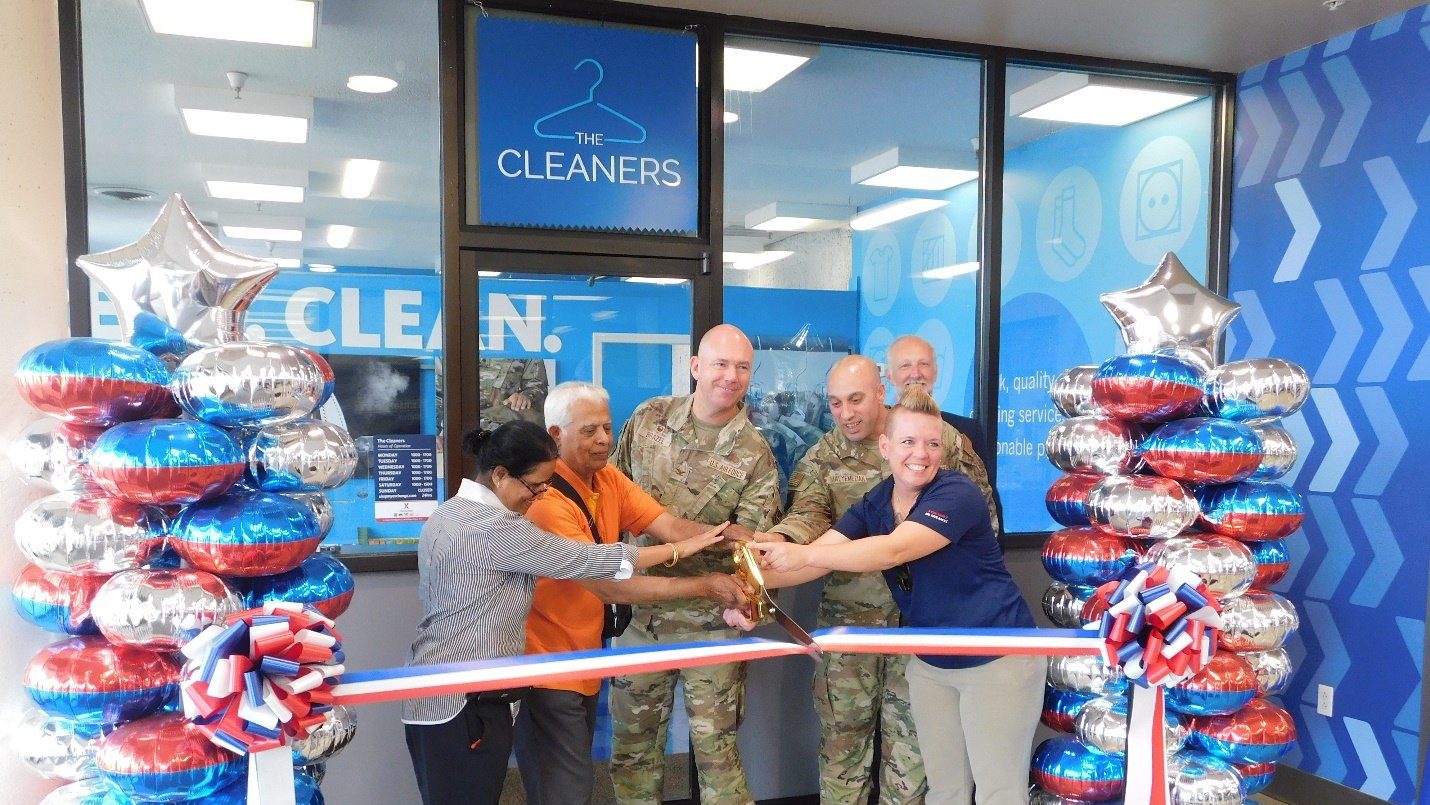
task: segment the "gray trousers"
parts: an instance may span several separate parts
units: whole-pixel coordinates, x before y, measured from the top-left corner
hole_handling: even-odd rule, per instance
[[[597,695],[585,696],[577,692],[535,688],[523,700],[515,727],[515,750],[528,805],[589,805],[592,799],[593,779],[592,746],[597,717]]]
[[[1040,716],[1048,661],[1042,656],[1005,656],[984,665],[965,669],[940,669],[912,656],[907,669],[911,705],[929,785],[925,805],[966,805],[972,801],[976,786],[977,805],[1026,805],[1032,742]]]

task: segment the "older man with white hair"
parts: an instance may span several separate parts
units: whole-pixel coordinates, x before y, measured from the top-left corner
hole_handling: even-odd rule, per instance
[[[707,525],[676,517],[608,462],[614,442],[608,392],[587,382],[566,382],[551,389],[544,406],[545,422],[560,451],[551,490],[537,498],[528,511],[528,519],[545,530],[580,542],[611,543],[619,541],[621,532],[644,533],[676,546],[678,562],[680,541],[709,529]],[[716,573],[689,577],[636,576],[620,582],[538,579],[527,623],[526,648],[528,654],[598,649],[615,628],[622,607],[628,620],[629,604],[702,598],[727,606],[740,606],[744,600],[743,587],[730,575]],[[591,756],[599,681],[577,681],[537,687],[524,701],[516,729],[516,749],[528,803],[543,805],[580,805],[591,801],[593,780]]]

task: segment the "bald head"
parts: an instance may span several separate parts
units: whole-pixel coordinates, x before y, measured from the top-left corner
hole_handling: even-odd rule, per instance
[[[931,345],[923,339],[914,335],[905,335],[895,340],[889,347],[886,354],[886,368],[887,376],[897,394],[910,385],[919,385],[931,393],[938,373],[937,358]]]
[[[864,355],[850,355],[839,360],[831,369],[827,378],[827,388],[830,413],[836,425],[852,441],[861,442],[875,439],[882,431],[886,414],[884,406],[885,389],[876,363]]]
[[[747,336],[733,325],[721,324],[708,331],[700,341],[696,355],[691,357],[691,374],[695,381],[694,412],[698,419],[714,424],[723,424],[735,416],[740,402],[748,391],[753,367],[753,347]]]

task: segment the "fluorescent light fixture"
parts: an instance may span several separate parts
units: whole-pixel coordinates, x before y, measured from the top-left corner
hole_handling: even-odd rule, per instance
[[[980,262],[972,261],[927,269],[921,273],[922,278],[932,280],[949,279],[960,276],[977,273],[980,268]]]
[[[141,0],[141,5],[151,28],[155,33],[246,42],[306,47],[313,47],[317,4],[311,0]]]
[[[304,201],[305,189],[300,186],[293,186],[219,180],[205,180],[205,185],[210,196],[217,199],[229,199],[267,202],[300,203]]]
[[[195,135],[291,143],[307,143],[313,104],[312,97],[248,93],[236,99],[229,91],[207,88],[175,87],[175,101],[188,132]]]
[[[329,226],[327,231],[326,240],[327,244],[332,248],[341,249],[347,248],[350,244],[355,233],[355,228],[351,226],[334,224]]]
[[[493,271],[480,271],[479,269],[478,274],[479,278],[496,278],[501,276],[503,272]]]
[[[832,228],[845,224],[853,210],[847,206],[788,202],[771,202],[745,215],[745,228],[766,231],[809,231]]]
[[[1071,123],[1111,126],[1121,126],[1142,120],[1204,97],[1207,89],[1185,84],[1174,84],[1082,73],[1057,72],[1009,95],[1009,113],[1014,116]]]
[[[309,263],[308,268],[310,271],[318,273],[334,273],[336,270],[335,266],[331,264],[315,263]]]
[[[349,77],[347,81],[347,87],[354,91],[371,94],[380,94],[389,92],[398,86],[398,82],[388,77],[373,75],[355,75]]]
[[[795,252],[786,250],[767,250],[756,252],[745,252],[727,251],[723,253],[723,263],[727,265],[734,270],[750,270],[790,257]]]
[[[302,240],[302,231],[298,229],[292,229],[272,227],[237,226],[225,225],[221,227],[225,237],[237,239],[294,242]]]
[[[341,186],[341,194],[344,198],[355,199],[363,199],[368,197],[372,192],[381,162],[377,160],[367,159],[348,159],[345,163]]]
[[[624,282],[658,285],[680,285],[687,281],[683,279],[668,277],[625,277]]]
[[[726,91],[763,92],[820,53],[818,46],[800,43],[758,39],[728,40],[724,50],[724,87]]]
[[[280,269],[290,269],[299,268],[302,261],[298,258],[278,258],[270,257],[269,259],[276,263]]]
[[[972,153],[961,154],[950,151],[896,147],[851,167],[851,182],[865,185],[927,191],[946,190],[977,178],[976,159]]]
[[[858,213],[849,222],[852,229],[861,231],[877,228],[902,219],[946,206],[949,202],[945,200],[913,197],[898,199],[880,204]]]
[[[723,122],[726,124],[736,123],[740,118],[736,112],[728,111],[723,112]]]

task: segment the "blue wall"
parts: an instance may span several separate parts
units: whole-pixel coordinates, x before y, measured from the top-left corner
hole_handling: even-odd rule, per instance
[[[1302,620],[1300,639],[1291,645],[1297,672],[1282,701],[1296,718],[1301,741],[1286,762],[1322,777],[1397,803],[1414,802],[1420,741],[1427,570],[1424,469],[1419,463],[1430,443],[1425,414],[1429,375],[1430,217],[1417,209],[1430,203],[1430,10],[1423,7],[1255,68],[1240,76],[1232,222],[1231,292],[1244,309],[1231,334],[1227,358],[1277,356],[1301,363],[1312,376],[1313,392],[1305,409],[1286,423],[1302,450],[1291,480],[1309,504],[1306,527],[1292,539],[1294,568],[1279,588],[1297,604]],[[1317,688],[1323,684],[1336,687],[1334,717],[1316,715]]]

